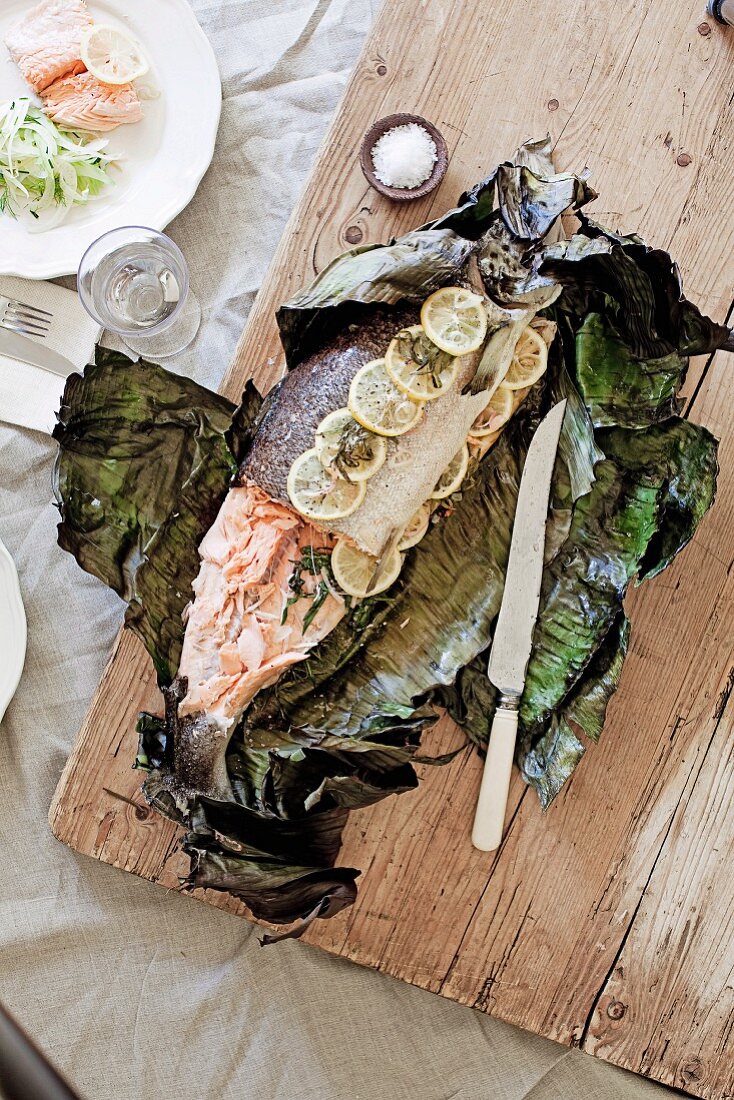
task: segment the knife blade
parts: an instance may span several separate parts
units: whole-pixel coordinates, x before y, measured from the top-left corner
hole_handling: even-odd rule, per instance
[[[494,634],[488,666],[488,677],[500,693],[493,721],[472,833],[472,844],[481,851],[494,851],[501,843],[518,723],[518,713],[532,647],[532,639],[539,608],[545,548],[545,530],[552,476],[566,404],[565,399],[552,408],[538,427],[527,453],[519,490],[502,602]]]
[[[77,369],[71,361],[52,349],[38,343],[34,340],[4,328],[0,326],[0,355],[5,355],[18,361],[38,367],[65,378]]]

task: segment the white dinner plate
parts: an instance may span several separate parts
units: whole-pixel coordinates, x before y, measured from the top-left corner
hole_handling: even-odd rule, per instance
[[[25,661],[27,634],[26,621],[17,574],[13,560],[4,545],[0,541],[0,721],[14,695],[20,679]]]
[[[121,126],[108,135],[109,151],[121,157],[120,167],[114,171],[116,183],[87,205],[73,209],[63,223],[44,232],[32,232],[6,215],[0,215],[0,273],[40,279],[75,273],[86,247],[104,232],[123,225],[142,225],[161,230],[189,203],[212,159],[221,109],[221,84],[214,53],[186,0],[89,0],[88,7],[95,21],[125,26],[142,43],[161,91],[159,99],[143,101],[144,119],[140,123]],[[0,103],[20,94],[34,97],[8,53],[3,41],[7,29],[35,5],[36,0],[0,0]]]

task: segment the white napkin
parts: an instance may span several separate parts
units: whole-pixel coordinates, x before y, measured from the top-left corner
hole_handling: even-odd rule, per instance
[[[47,282],[31,281],[9,276],[0,276],[0,295],[49,311],[54,315],[46,339],[30,338],[57,351],[70,360],[75,370],[80,370],[92,359],[95,345],[101,334],[101,328],[85,311],[76,293]],[[65,383],[65,379],[49,371],[0,355],[0,419],[9,423],[48,433],[53,430]]]

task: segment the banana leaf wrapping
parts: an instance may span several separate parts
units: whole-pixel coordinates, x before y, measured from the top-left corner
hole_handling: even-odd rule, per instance
[[[476,256],[488,294],[499,304],[547,303],[543,313],[559,325],[546,374],[421,542],[408,553],[401,577],[385,594],[358,602],[308,658],[255,698],[231,740],[227,758],[232,801],[193,796],[184,808],[170,797],[165,780],[173,767],[180,685],[176,680],[184,629],[181,617],[198,570],[198,544],[212,523],[263,414],[259,397],[249,385],[239,408],[185,378],[100,350],[95,365],[69,380],[54,435],[60,444],[53,485],[61,513],[59,543],[128,602],[126,621],[152,655],[166,704],[164,716],[141,715],[138,765],[150,771],[144,789],[152,806],[183,824],[192,865],[188,884],[231,891],[243,898],[257,917],[294,927],[264,942],[301,933],[315,917],[328,917],[355,900],[358,869],[335,867],[346,813],[416,786],[422,732],[445,707],[480,750],[486,744],[495,701],[486,673],[488,650],[503,591],[517,493],[527,447],[542,416],[561,396],[569,399],[554,474],[540,612],[520,715],[517,765],[546,808],[603,727],[607,704],[618,683],[631,631],[622,606],[627,586],[658,574],[689,540],[715,496],[717,443],[707,431],[680,418],[679,392],[690,356],[725,346],[730,330],[704,316],[683,297],[676,268],[668,254],[600,227],[579,210],[596,196],[582,177],[551,173],[546,142],[534,142],[469,192],[444,217],[387,245],[354,249],[340,257],[277,314],[289,369],[376,310],[419,303],[434,289],[461,279]],[[567,240],[558,240],[558,216],[569,207],[579,212],[580,228]]]

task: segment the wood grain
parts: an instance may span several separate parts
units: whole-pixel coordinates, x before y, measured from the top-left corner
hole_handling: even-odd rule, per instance
[[[511,824],[500,852],[488,857],[470,847],[469,833],[481,762],[465,753],[444,769],[425,769],[420,789],[350,816],[341,859],[363,869],[358,903],[331,921],[317,922],[306,938],[313,944],[711,1100],[734,1096],[734,943],[732,702],[734,655],[734,430],[731,423],[734,379],[731,360],[721,355],[693,363],[685,391],[690,415],[722,437],[720,498],[692,543],[666,574],[631,594],[627,604],[634,623],[631,650],[600,746],[592,747],[547,815],[516,777],[511,792]],[[273,310],[348,245],[388,239],[444,209],[524,138],[552,130],[559,167],[589,165],[599,194],[595,215],[614,228],[636,229],[652,243],[674,251],[689,295],[723,321],[734,298],[734,225],[728,200],[734,162],[731,105],[734,89],[734,35],[702,22],[700,0],[664,4],[650,0],[546,0],[540,11],[519,0],[496,5],[470,0],[392,0],[383,7],[275,257],[223,385],[234,399],[249,376],[267,389],[283,369]],[[156,703],[152,669],[138,642],[120,637],[50,808],[53,832],[76,849],[173,888],[183,867],[175,830],[141,805],[137,776],[129,766],[135,750],[134,720],[139,709]],[[392,206],[366,187],[355,157],[363,132],[377,116],[399,110],[416,111],[434,120],[446,137],[452,161],[440,190],[418,203]],[[457,744],[456,728],[444,720],[431,735],[431,749]],[[210,891],[203,900],[243,915],[241,903]]]

